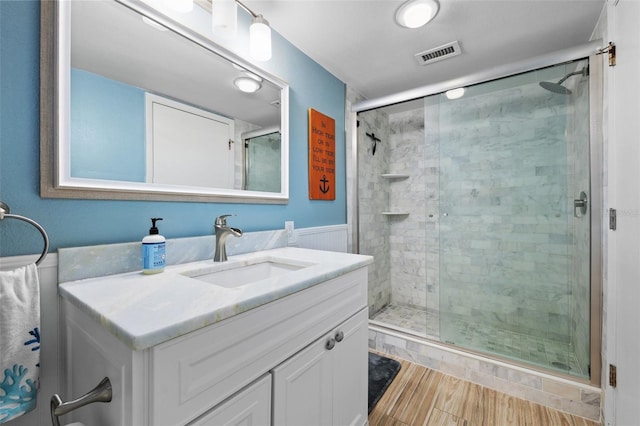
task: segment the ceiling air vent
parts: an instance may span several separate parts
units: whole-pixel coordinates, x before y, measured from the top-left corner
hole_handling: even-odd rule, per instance
[[[454,41],[438,47],[416,54],[415,57],[419,65],[425,65],[459,55],[461,54],[461,50],[458,41]]]

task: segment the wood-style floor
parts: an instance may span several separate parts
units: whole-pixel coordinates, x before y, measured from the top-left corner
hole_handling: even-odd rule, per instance
[[[369,426],[500,426],[515,425],[538,426],[599,426],[599,423],[552,409],[432,370],[396,357],[390,357],[398,360],[402,367],[398,374],[369,416]]]

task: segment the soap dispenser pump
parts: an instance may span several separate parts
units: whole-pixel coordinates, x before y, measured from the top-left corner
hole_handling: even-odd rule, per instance
[[[166,241],[164,237],[159,234],[159,230],[156,226],[156,222],[164,219],[161,218],[151,218],[152,226],[149,231],[149,235],[145,236],[142,241],[142,251],[143,273],[146,274],[154,274],[163,272],[165,265],[165,249]]]

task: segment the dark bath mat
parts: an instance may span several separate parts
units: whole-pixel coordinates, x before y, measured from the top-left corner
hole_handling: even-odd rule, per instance
[[[389,386],[397,374],[401,367],[400,363],[398,361],[372,353],[368,353],[368,413],[370,413]]]

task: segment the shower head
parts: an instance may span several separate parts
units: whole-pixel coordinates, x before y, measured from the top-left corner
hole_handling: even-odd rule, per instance
[[[574,72],[568,74],[562,78],[556,83],[550,82],[540,82],[539,85],[543,88],[556,94],[569,95],[573,92],[561,84],[570,77],[576,75],[588,76],[588,66],[584,66],[581,70]]]
[[[570,89],[567,88],[560,83],[556,83],[543,81],[539,83],[540,86],[545,89],[554,93],[565,95],[568,95],[572,93]]]

